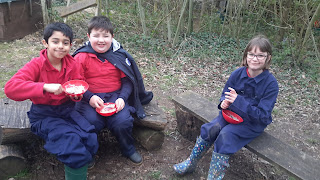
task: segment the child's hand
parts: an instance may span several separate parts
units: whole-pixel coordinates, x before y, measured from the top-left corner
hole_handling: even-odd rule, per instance
[[[220,106],[222,109],[227,109],[230,105],[232,103],[227,102],[229,101],[223,100]]]
[[[49,84],[46,83],[45,85],[44,83],[43,90],[50,93],[55,93],[53,94],[57,95],[63,92],[62,85],[60,84],[51,83]]]
[[[89,104],[94,108],[99,108],[104,105],[104,101],[98,96],[97,95],[93,95],[90,99]]]
[[[229,88],[230,92],[225,92],[226,96],[225,95],[225,100],[230,103],[229,105],[233,103],[237,97],[237,93],[236,92],[233,88],[229,87],[228,90]]]
[[[125,103],[123,99],[122,98],[118,98],[115,102],[117,108],[117,112],[115,113],[117,113],[123,109],[125,105]]]

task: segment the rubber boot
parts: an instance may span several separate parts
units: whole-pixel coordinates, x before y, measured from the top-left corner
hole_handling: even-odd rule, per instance
[[[192,172],[195,170],[197,163],[202,157],[209,148],[211,147],[212,143],[209,143],[204,140],[199,136],[193,149],[190,156],[184,161],[178,164],[175,164],[173,167],[176,172],[181,175],[185,174],[186,173]]]
[[[65,165],[64,164],[65,172],[65,180],[85,180],[87,179],[87,175],[88,165],[86,165],[80,168],[76,169],[71,168]]]
[[[224,175],[225,175],[226,167],[229,167],[228,160],[229,162],[229,155],[226,155],[213,152],[212,157],[208,174],[207,180],[219,180],[223,179]]]

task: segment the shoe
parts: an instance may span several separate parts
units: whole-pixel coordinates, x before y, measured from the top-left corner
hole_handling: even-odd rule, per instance
[[[137,164],[141,164],[142,162],[142,158],[140,154],[136,151],[137,152],[134,152],[130,157],[129,155],[129,159],[134,163]]]
[[[93,169],[95,165],[95,161],[96,163],[94,156],[92,160],[88,165],[88,170]]]

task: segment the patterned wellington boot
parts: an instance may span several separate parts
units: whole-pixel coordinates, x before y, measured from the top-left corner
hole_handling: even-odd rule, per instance
[[[193,172],[196,167],[197,163],[202,157],[209,148],[210,148],[212,144],[207,142],[204,140],[199,136],[193,149],[190,156],[184,161],[178,164],[175,164],[173,167],[176,172],[181,175],[182,175],[189,172]]]
[[[229,156],[230,155],[226,155],[213,152],[209,170],[207,180],[219,180],[223,179],[224,175],[225,175],[226,167],[229,167],[229,162],[228,164]]]

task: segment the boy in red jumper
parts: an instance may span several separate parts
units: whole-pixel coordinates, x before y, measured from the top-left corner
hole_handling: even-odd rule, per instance
[[[44,147],[48,152],[56,155],[57,159],[65,164],[65,176],[67,180],[73,179],[82,180],[86,179],[88,165],[92,160],[93,155],[97,152],[98,146],[97,136],[94,132],[94,126],[90,125],[87,120],[76,111],[74,107],[75,103],[67,96],[63,93],[62,84],[73,79],[84,79],[80,76],[79,69],[79,64],[69,54],[73,37],[72,29],[67,25],[63,23],[51,23],[44,30],[44,38],[42,42],[46,49],[40,50],[40,57],[34,58],[18,71],[6,84],[4,89],[6,94],[9,98],[17,101],[21,101],[29,99],[33,102],[28,115],[31,126],[31,131],[46,141]]]
[[[132,136],[132,131],[134,119],[130,113],[134,113],[140,120],[146,116],[143,109],[142,104],[146,104],[150,102],[153,96],[152,92],[146,92],[141,75],[137,66],[131,55],[123,49],[117,41],[113,39],[113,25],[107,17],[103,16],[96,16],[91,19],[88,25],[88,34],[89,42],[75,52],[74,57],[82,64],[82,74],[89,85],[89,90],[85,93],[81,102],[77,103],[76,107],[79,112],[88,119],[89,122],[95,126],[97,133],[106,126],[118,140],[122,154],[130,159],[133,163],[140,164],[142,161],[142,157],[136,150],[134,144],[134,140]],[[95,110],[95,108],[100,108],[104,102],[115,102],[117,109],[117,113],[108,117],[100,116]]]

